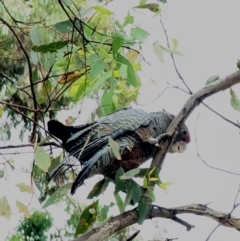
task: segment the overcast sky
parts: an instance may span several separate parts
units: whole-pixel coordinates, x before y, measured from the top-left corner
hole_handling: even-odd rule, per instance
[[[160,189],[156,189],[157,197],[156,204],[167,207],[172,207],[194,203],[204,204],[212,202],[208,207],[221,211],[227,212],[231,211],[240,181],[240,176],[231,175],[211,169],[204,164],[197,156],[195,138],[197,138],[198,149],[203,159],[210,165],[230,171],[240,173],[240,143],[239,130],[221,119],[200,105],[194,112],[187,121],[187,125],[190,129],[192,140],[186,152],[182,154],[168,155],[165,161],[161,176],[162,181],[170,181],[174,183],[166,192]],[[179,43],[178,49],[184,56],[175,56],[178,69],[184,78],[190,89],[194,92],[205,85],[207,78],[213,75],[225,76],[237,70],[236,63],[240,56],[240,33],[239,29],[240,17],[239,11],[240,7],[240,2],[236,0],[223,1],[219,0],[204,0],[200,1],[188,0],[168,1],[167,5],[162,6],[162,18],[170,40],[175,37]],[[142,62],[143,70],[140,74],[143,84],[138,102],[143,106],[137,106],[147,111],[155,111],[164,109],[176,115],[189,97],[189,96],[180,90],[171,87],[158,98],[157,97],[167,85],[168,81],[173,86],[184,88],[174,69],[168,53],[164,54],[165,63],[160,63],[153,51],[152,43],[157,40],[166,47],[166,39],[158,17],[154,17],[154,14],[147,10],[133,9],[132,7],[138,5],[138,1],[114,1],[108,5],[116,14],[116,18],[122,22],[128,11],[135,17],[135,24],[149,31],[149,38],[143,46],[142,53],[148,63]],[[141,234],[144,240],[150,240],[154,237],[159,238],[159,233],[163,236],[169,238],[176,238],[180,241],[204,241],[217,223],[204,217],[189,215],[181,215],[183,219],[197,227],[189,232],[182,226],[171,221],[161,219],[145,222],[142,228]],[[229,104],[230,95],[228,90],[208,99],[206,103],[226,117],[236,122],[239,117],[239,113],[234,111]],[[7,184],[0,178],[1,197],[5,192],[13,206],[18,190],[13,186],[24,178],[30,185],[29,178],[20,172],[18,177],[14,176]],[[220,227],[211,237],[210,241],[240,241],[240,232],[228,228]],[[80,200],[84,202],[83,198],[98,178],[87,180],[86,185],[79,188],[77,194]],[[0,227],[11,227],[20,216],[15,215],[8,221],[0,217]],[[89,114],[89,107],[93,103],[87,102],[83,110],[83,118],[87,119]],[[112,196],[111,191],[101,196],[102,203],[110,201]],[[60,117],[63,122],[70,113],[63,112]],[[232,214],[240,218],[240,209],[236,209]],[[21,193],[19,197],[30,201],[29,196]],[[18,165],[22,166],[25,160],[20,156]],[[236,92],[240,98],[240,87],[234,87]],[[6,234],[7,230],[0,228],[0,234]],[[72,111],[70,115],[77,116],[76,112]]]

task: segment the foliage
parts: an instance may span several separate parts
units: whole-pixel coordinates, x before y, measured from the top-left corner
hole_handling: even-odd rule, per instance
[[[21,222],[20,223],[16,230],[16,234],[12,236],[7,240],[11,241],[47,241],[48,239],[47,235],[46,234],[52,225],[52,219],[48,214],[36,211],[31,215],[31,217],[30,218],[26,218]]]

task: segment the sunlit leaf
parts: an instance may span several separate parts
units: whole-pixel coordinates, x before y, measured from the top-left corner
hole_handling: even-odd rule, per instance
[[[51,160],[50,155],[46,153],[46,151],[42,148],[44,147],[38,146],[37,147],[34,154],[34,158],[37,166],[44,171],[47,171],[51,164]]]
[[[159,41],[155,41],[153,44],[153,48],[154,52],[158,58],[160,62],[164,62],[163,55],[163,50],[160,46],[158,42]]]
[[[0,200],[0,216],[5,217],[7,219],[9,219],[11,215],[11,209],[7,199],[6,196],[3,196]]]
[[[148,184],[148,180],[146,176],[144,176],[143,183],[143,188],[147,188]]]
[[[154,193],[152,189],[151,188],[150,186],[148,189],[149,196],[153,202],[154,202],[156,198]]]
[[[113,91],[111,90],[105,90],[102,96],[101,101],[101,108],[103,115],[106,115],[112,112],[113,111],[112,108],[113,104],[112,101]]]
[[[98,12],[102,15],[109,15],[109,16],[113,14],[114,13],[109,10],[100,6],[93,6],[92,9],[96,10]]]
[[[231,96],[230,103],[234,110],[239,111],[240,111],[240,101],[237,96],[233,89],[231,87],[230,90],[230,94]]]
[[[61,201],[63,197],[67,194],[68,194],[69,190],[71,189],[72,183],[68,183],[62,186],[53,193],[48,199],[43,206],[45,208],[51,205],[55,204],[60,201]]]
[[[139,203],[138,208],[138,224],[142,224],[144,221],[147,213],[149,209],[149,205],[147,197],[143,196],[142,197]]]
[[[24,213],[25,217],[25,218],[29,218],[30,217],[30,213],[27,207],[21,202],[16,200],[16,206],[18,207],[19,211],[19,212]]]
[[[128,83],[132,85],[133,87],[137,87],[139,86],[139,82],[137,78],[136,79],[136,75],[134,70],[129,60],[122,55],[118,53],[117,53],[116,57],[117,55],[116,61],[118,61],[120,63],[127,65],[127,79]]]
[[[138,40],[142,43],[146,40],[149,34],[143,29],[138,27],[136,28],[132,28],[131,31],[131,36],[133,39],[137,39]]]
[[[162,45],[159,45],[162,49],[171,54],[177,54],[175,55],[185,56],[183,54],[179,52],[174,49],[169,48],[161,46]]]
[[[137,58],[139,54],[138,52],[133,50],[129,50],[126,54],[126,56],[130,61],[131,62],[133,63],[133,61],[134,63]]]
[[[123,201],[118,193],[114,193],[114,195],[116,202],[117,205],[120,213],[123,213],[124,211],[124,205]]]
[[[69,42],[69,40],[65,41],[61,41],[53,42],[49,44],[36,46],[33,46],[32,49],[34,52],[38,52],[45,53],[49,52],[51,53],[55,52],[60,49],[67,45]]]
[[[72,32],[72,28],[73,26],[71,21],[69,20],[65,20],[67,21],[63,21],[59,22],[56,24],[54,26],[56,30],[62,33],[67,33]]]
[[[112,43],[113,51],[113,55],[115,55],[123,44],[124,43],[124,39],[122,34],[118,32],[115,32],[112,36]]]
[[[97,60],[96,63],[95,61],[91,68],[89,75],[89,78],[95,78],[100,74],[102,73],[105,67],[106,66],[105,61],[104,61],[100,59],[101,60]]]
[[[207,85],[213,82],[214,82],[219,79],[219,76],[218,75],[214,75],[214,76],[209,77],[206,82],[205,84]]]
[[[4,107],[3,105],[2,105],[0,105],[0,116],[1,118],[3,113]]]
[[[126,17],[125,16],[124,22],[122,26],[122,30],[126,25],[130,24],[133,24],[134,20],[134,17],[129,14],[129,11]]]
[[[160,9],[158,4],[154,3],[151,3],[147,4],[143,4],[133,7],[136,8],[147,9],[153,12],[160,12]]]
[[[33,187],[25,184],[26,183],[20,183],[15,185],[19,187],[21,192],[33,193],[34,191]]]
[[[119,146],[117,142],[113,140],[113,139],[110,135],[109,137],[109,141],[108,139],[109,145],[110,145],[114,155],[117,159],[117,160],[121,160],[121,158],[122,160],[121,155],[119,151]]]
[[[86,232],[93,224],[96,220],[98,215],[98,200],[93,203],[85,208],[82,212],[75,234],[75,237]]]
[[[41,36],[39,28],[35,25],[34,24],[30,31],[30,38],[34,46],[35,45],[40,45],[41,43]]]
[[[66,73],[60,76],[59,80],[58,78],[58,83],[64,84],[68,82],[73,82],[82,76],[84,74],[80,74],[74,71],[71,72],[67,73]]]
[[[50,81],[48,80],[46,80],[43,84],[41,93],[42,95],[47,97],[50,96],[52,89],[52,85]]]
[[[171,182],[167,182],[159,184],[160,188],[163,188],[161,189],[165,190],[174,183]]]
[[[175,50],[176,50],[178,46],[178,42],[177,39],[172,39],[173,46],[172,49]]]
[[[123,180],[130,179],[132,178],[140,172],[140,168],[137,168],[133,169],[123,174],[123,175],[119,178]]]

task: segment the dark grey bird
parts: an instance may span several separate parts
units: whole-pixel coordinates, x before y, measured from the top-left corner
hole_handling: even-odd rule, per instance
[[[48,129],[51,134],[62,140],[62,145],[69,154],[51,173],[51,178],[55,178],[59,175],[63,175],[76,164],[82,164],[82,169],[78,174],[71,188],[71,194],[75,193],[77,188],[83,184],[84,180],[97,174],[101,174],[108,177],[113,178],[119,167],[122,167],[125,172],[138,167],[143,163],[154,156],[157,149],[158,136],[165,134],[168,127],[174,118],[172,114],[163,111],[148,113],[139,109],[125,108],[103,117],[92,123],[76,126],[66,126],[55,120],[48,121]],[[186,150],[187,145],[190,141],[190,135],[188,129],[184,123],[179,129],[176,137],[169,151],[171,153],[181,153]],[[116,149],[120,156],[116,155]],[[115,146],[115,152],[113,146]]]

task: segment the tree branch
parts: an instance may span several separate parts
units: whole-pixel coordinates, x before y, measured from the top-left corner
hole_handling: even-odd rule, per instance
[[[150,205],[149,211],[146,216],[146,219],[150,219],[159,217],[171,219],[187,227],[187,231],[191,230],[194,226],[179,218],[175,215],[182,214],[192,214],[204,216],[208,217],[216,221],[223,226],[237,229],[238,231],[240,228],[240,219],[236,218],[232,216],[227,213],[220,212],[209,208],[205,205],[197,204],[189,204],[191,205],[182,206],[174,208],[166,208],[154,205]],[[91,230],[87,233],[78,238],[72,241],[94,241],[96,240],[101,241],[107,238],[111,235],[120,230],[137,222],[138,217],[138,213],[136,209],[134,209],[124,213],[111,218],[106,222],[95,228]]]
[[[187,101],[179,113],[174,119],[167,131],[171,138],[166,141],[160,140],[161,149],[157,151],[152,160],[151,167],[156,167],[160,172],[167,152],[171,144],[172,139],[177,133],[178,127],[185,122],[195,108],[205,99],[236,84],[240,83],[240,69],[234,73],[222,79],[216,81],[204,87],[191,96]],[[175,216],[178,214],[189,213],[209,217],[220,223],[224,226],[240,229],[240,219],[235,218],[230,215],[210,209],[206,205],[193,204],[176,208],[171,208],[169,209],[156,206],[149,204],[150,207],[145,219],[156,218],[156,217],[169,218],[185,226],[189,231],[193,226]],[[138,217],[138,213],[136,209],[128,211],[117,216],[110,218],[109,220],[98,227],[91,230],[87,233],[76,239],[73,241],[81,241],[86,240],[90,241],[99,240],[104,240],[116,232],[137,222]],[[154,181],[150,184],[154,187]]]
[[[222,79],[216,81],[204,87],[191,96],[187,101],[176,117],[174,119],[170,126],[168,127],[167,132],[172,138],[173,140],[173,136],[176,135],[177,130],[179,126],[183,124],[193,111],[203,100],[219,92],[227,89],[234,85],[240,83],[240,70],[239,70],[234,73]],[[153,158],[151,165],[151,168],[155,167],[158,168],[159,173],[161,169],[167,152],[170,146],[171,142],[172,141],[166,142],[164,144],[163,140],[160,140],[160,145],[162,148],[157,151]]]

